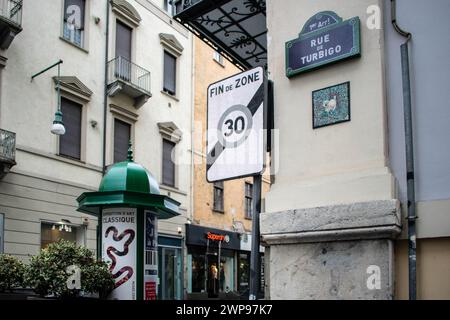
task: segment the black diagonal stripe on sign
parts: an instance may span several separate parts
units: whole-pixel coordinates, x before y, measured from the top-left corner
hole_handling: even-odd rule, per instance
[[[250,111],[252,115],[253,116],[256,112],[261,104],[264,100],[264,83],[262,83],[250,101],[247,107]],[[211,152],[207,154],[207,170],[208,172],[210,168],[218,158],[220,155],[225,149],[225,147],[219,142],[217,142]]]

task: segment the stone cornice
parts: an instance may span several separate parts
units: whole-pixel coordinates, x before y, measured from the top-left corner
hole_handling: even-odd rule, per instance
[[[383,200],[368,202],[291,210],[274,213],[263,213],[260,218],[262,239],[267,244],[280,244],[310,242],[317,242],[351,240],[362,239],[392,239],[398,236],[401,231],[401,215],[400,204],[398,200]]]

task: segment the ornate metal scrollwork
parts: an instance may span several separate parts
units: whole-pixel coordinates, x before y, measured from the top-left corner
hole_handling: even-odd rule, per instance
[[[220,6],[218,6],[210,11],[200,16],[195,17],[191,21],[198,25],[203,27],[218,39],[223,40],[223,44],[240,56],[242,60],[246,61],[250,64],[258,63],[267,59],[267,50],[264,44],[259,42],[255,37],[259,37],[264,34],[265,30],[261,30],[258,34],[250,34],[241,24],[256,16],[265,15],[266,9],[266,0],[245,0],[238,5],[232,1]],[[183,0],[183,11],[199,2],[199,0]]]

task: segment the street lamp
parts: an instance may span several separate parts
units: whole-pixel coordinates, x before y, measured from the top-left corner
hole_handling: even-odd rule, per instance
[[[36,77],[42,74],[56,66],[58,67],[57,90],[57,110],[55,114],[55,118],[52,125],[51,129],[51,133],[52,133],[56,135],[64,135],[66,131],[63,121],[63,115],[61,109],[60,83],[60,66],[63,62],[64,61],[60,60],[58,62],[39,72],[35,74],[31,77],[31,82]]]
[[[60,110],[60,108],[58,108],[58,110],[55,114],[55,118],[52,125],[51,129],[51,133],[55,134],[56,135],[64,135],[66,131],[62,120],[62,113]]]

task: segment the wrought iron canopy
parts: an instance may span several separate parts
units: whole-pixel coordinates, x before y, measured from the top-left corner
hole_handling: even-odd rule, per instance
[[[267,45],[266,4],[266,0],[173,0],[176,6],[176,13],[175,18],[182,23],[203,40],[221,53],[231,61],[244,69],[260,66],[265,66],[267,63]]]

